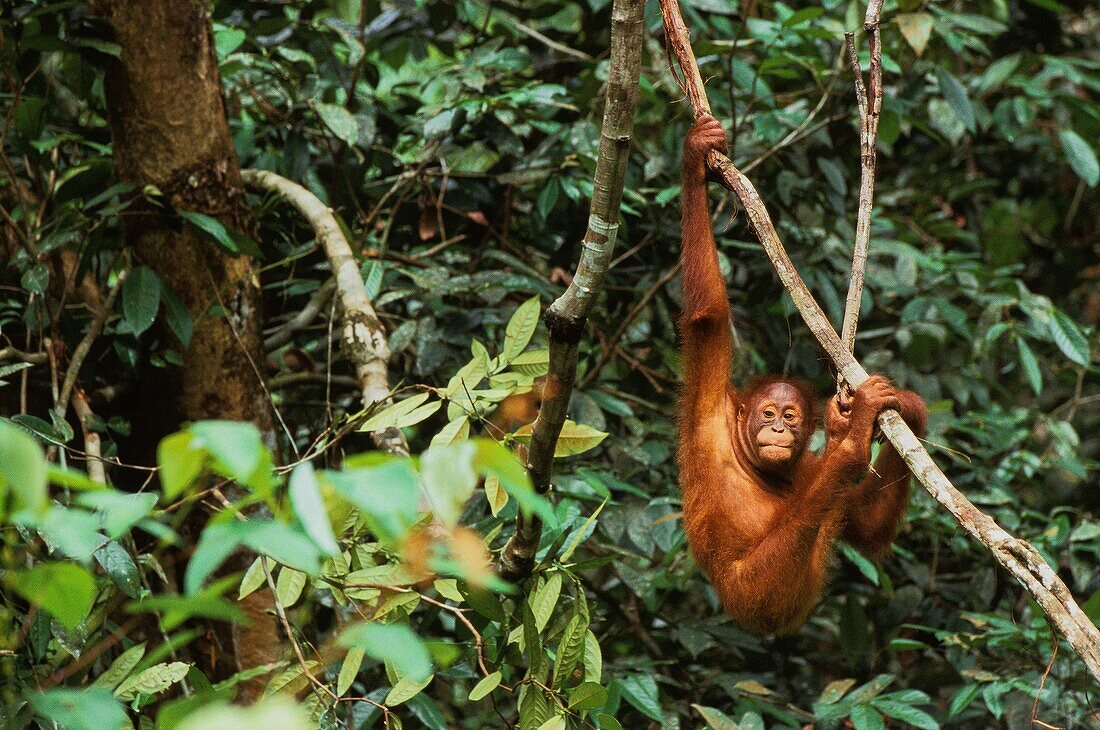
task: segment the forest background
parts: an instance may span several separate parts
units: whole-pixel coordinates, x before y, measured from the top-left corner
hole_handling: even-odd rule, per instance
[[[532,387],[548,366],[541,312],[570,282],[587,224],[608,72],[609,0],[139,3],[7,2],[0,11],[3,110],[0,209],[0,664],[5,724],[74,727],[594,727],[1097,727],[1097,684],[1019,585],[918,486],[894,552],[879,566],[843,549],[826,597],[809,623],[792,636],[755,638],[729,623],[685,547],[675,469],[680,145],[693,116],[669,67],[657,3],[646,5],[642,70],[617,242],[604,289],[581,336],[579,372],[549,498],[534,495],[519,463],[492,442],[520,445],[537,408]],[[1100,307],[1099,168],[1100,12],[1086,1],[886,2],[882,21],[884,96],[878,138],[878,179],[857,359],[925,397],[933,413],[926,445],[955,486],[1054,565],[1092,621],[1100,621],[1100,383],[1096,359]],[[837,326],[850,271],[860,167],[858,114],[842,33],[862,28],[862,4],[686,0],[682,6],[715,115],[728,126],[732,158],[757,186],[800,273]],[[772,370],[807,379],[827,396],[835,373],[781,287],[731,196],[714,190],[715,226],[737,331],[737,381]],[[372,311],[373,365],[340,344],[348,309],[319,235],[297,210],[237,166],[294,180],[337,214]],[[481,546],[500,552],[521,508],[545,521],[535,576],[515,589],[485,571]],[[363,413],[367,380],[399,403]],[[226,705],[233,696],[263,697],[250,709]],[[433,504],[434,528],[424,533],[423,496]]]

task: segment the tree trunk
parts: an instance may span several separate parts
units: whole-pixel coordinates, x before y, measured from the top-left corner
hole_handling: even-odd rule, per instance
[[[118,180],[157,188],[175,209],[207,214],[238,230],[247,231],[251,223],[221,94],[221,83],[206,0],[93,0],[92,8],[109,22],[122,53],[107,68],[105,86]],[[150,266],[173,288],[193,318],[194,328],[188,348],[182,349],[183,365],[177,368],[147,368],[141,374],[133,429],[148,456],[158,440],[188,421],[215,418],[254,422],[271,442],[273,417],[261,382],[263,362],[259,283],[255,266],[248,257],[232,257],[194,228],[140,200],[124,221],[124,237],[139,262]],[[243,668],[277,659],[278,629],[258,598],[243,608],[254,618],[246,636],[232,636],[232,645],[201,653],[211,677],[223,677]],[[168,338],[167,328],[158,331]]]

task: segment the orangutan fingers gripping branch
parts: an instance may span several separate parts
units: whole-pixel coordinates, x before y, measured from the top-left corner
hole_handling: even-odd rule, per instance
[[[793,631],[806,620],[821,595],[837,539],[843,539],[873,559],[887,553],[908,503],[909,470],[891,445],[884,446],[872,469],[868,469],[877,416],[886,409],[897,410],[918,436],[923,434],[927,415],[925,404],[914,392],[897,390],[884,376],[871,377],[843,404],[834,397],[825,410],[826,444],[817,455],[807,448],[815,427],[815,397],[809,387],[800,381],[776,376],[759,377],[739,392],[730,383],[732,348],[726,287],[720,272],[707,199],[705,158],[712,149],[725,152],[726,138],[720,123],[710,115],[699,118],[685,141],[682,168],[682,250],[684,307],[681,320],[684,372],[678,456],[686,533],[694,557],[709,577],[725,610],[743,627],[759,633]]]

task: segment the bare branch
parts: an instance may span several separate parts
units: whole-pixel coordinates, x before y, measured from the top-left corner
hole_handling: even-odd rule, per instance
[[[296,208],[314,229],[318,243],[326,253],[335,281],[336,292],[343,310],[342,339],[345,353],[355,368],[364,408],[371,409],[388,401],[390,397],[387,368],[390,356],[384,327],[378,317],[368,296],[358,263],[346,238],[333,213],[319,198],[302,186],[270,171],[247,169],[242,171],[242,179],[248,186],[278,194]],[[408,455],[408,445],[403,433],[397,428],[387,428],[370,434],[378,447],[390,453]]]
[[[845,33],[845,40],[854,77],[860,123],[860,147],[861,181],[857,212],[857,221],[851,272],[842,327],[842,338],[849,352],[853,352],[858,322],[869,243],[876,169],[876,141],[882,98],[882,81],[881,48],[879,40],[879,19],[881,12],[881,0],[871,0],[865,18],[865,29],[868,35],[870,54],[870,71],[868,87],[865,91],[853,33]]]
[[[973,505],[952,485],[896,411],[890,410],[879,415],[879,426],[930,495],[947,509],[970,535],[989,549],[998,562],[1021,583],[1082,659],[1093,676],[1100,680],[1100,632],[1079,607],[1068,589],[1056,573],[1030,544],[1011,535]],[[869,376],[845,346],[795,269],[756,190],[748,179],[723,155],[711,151],[707,161],[724,186],[734,191],[746,210],[749,226],[759,240],[803,319],[849,384],[858,388]],[[677,0],[660,0],[668,34],[676,37],[674,49],[687,47],[687,53],[676,52],[685,76],[688,95],[697,116],[708,109],[700,75],[691,53],[686,28],[683,23]]]
[[[545,315],[550,344],[549,367],[543,386],[543,401],[534,425],[528,455],[527,468],[535,488],[542,495],[549,490],[556,444],[565,421],[577,370],[579,342],[590,310],[603,285],[619,228],[619,212],[637,101],[643,39],[644,0],[615,0],[612,12],[612,31],[608,85],[589,219],[576,272],[565,293],[552,304]],[[541,534],[541,522],[536,518],[526,519],[517,517],[516,531],[505,547],[500,558],[501,573],[507,580],[519,581],[530,575]]]

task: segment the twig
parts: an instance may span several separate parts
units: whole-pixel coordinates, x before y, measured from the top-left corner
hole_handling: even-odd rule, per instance
[[[544,494],[549,490],[556,444],[565,421],[576,374],[580,341],[590,309],[603,286],[619,228],[619,212],[637,101],[643,39],[644,0],[615,0],[612,11],[612,30],[608,86],[588,224],[575,276],[565,292],[550,306],[545,315],[549,341],[549,369],[543,384],[543,401],[533,427],[527,462],[527,469],[537,493]],[[522,515],[517,516],[515,533],[504,547],[500,557],[501,574],[508,580],[518,581],[530,576],[541,533],[541,522],[536,518],[525,519]]]
[[[86,469],[90,479],[101,484],[107,484],[105,469],[102,457],[101,442],[99,434],[91,428],[94,415],[83,391],[78,389],[73,395],[71,401],[74,411],[78,417],[83,434],[85,446]]]
[[[26,352],[10,346],[8,347],[0,348],[0,363],[9,362],[22,362],[32,364],[44,364],[48,362],[48,353],[44,352]]]
[[[853,352],[858,324],[866,263],[868,255],[876,169],[876,140],[882,101],[882,70],[879,28],[882,0],[870,0],[863,25],[868,36],[870,58],[869,86],[865,91],[853,33],[845,33],[845,41],[854,77],[860,125],[860,148],[861,178],[852,266],[842,326],[842,339],[849,352]]]
[[[1011,535],[966,499],[946,477],[896,411],[890,410],[880,414],[878,422],[882,432],[894,445],[914,475],[931,495],[948,510],[971,536],[989,548],[997,561],[1021,583],[1082,659],[1094,677],[1100,681],[1100,631],[1078,606],[1068,588],[1032,545]],[[749,226],[759,240],[803,319],[845,379],[854,388],[870,377],[844,345],[795,269],[755,188],[725,156],[713,150],[708,156],[708,164],[718,175],[723,185],[735,192],[746,211]],[[677,55],[686,78],[688,94],[697,116],[709,110],[698,69],[694,63],[677,0],[660,0],[667,33],[679,49]]]
[[[130,269],[126,266],[118,275],[101,311],[92,319],[84,336],[74,350],[64,377],[62,385],[54,406],[54,412],[63,419],[67,411],[70,398],[82,365],[95,341],[101,333],[106,322],[112,313],[123,284],[129,273]]]
[[[1045,683],[1051,672],[1058,653],[1059,643],[1057,633],[1052,630],[1051,634],[1052,644],[1052,651],[1050,659],[1041,677],[1038,689],[1037,689],[1032,708],[1030,718],[1031,728],[1036,724],[1040,724],[1045,727],[1050,727],[1050,726],[1036,719],[1041,696]]]
[[[364,408],[371,409],[388,401],[390,397],[387,368],[390,356],[384,327],[377,315],[370,300],[356,259],[344,234],[331,210],[311,192],[296,183],[269,171],[247,169],[242,171],[242,180],[249,186],[278,194],[294,206],[314,229],[317,240],[326,253],[335,280],[336,292],[343,310],[342,338],[345,352],[355,367]],[[387,428],[371,434],[376,446],[390,453],[408,455],[409,449],[404,435],[398,428]]]
[[[312,294],[304,307],[292,318],[280,326],[269,336],[264,341],[264,349],[269,352],[277,349],[291,340],[295,333],[309,326],[318,316],[330,299],[335,289],[335,281],[331,279],[327,281]]]

